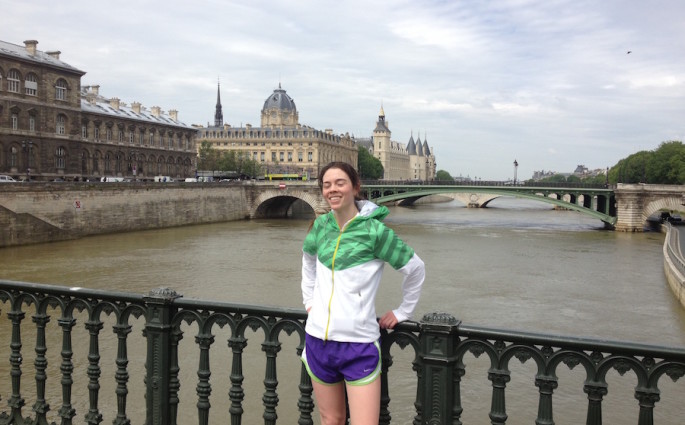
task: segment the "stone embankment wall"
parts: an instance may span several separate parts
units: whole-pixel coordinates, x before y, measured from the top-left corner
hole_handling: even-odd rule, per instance
[[[669,254],[668,246],[670,242],[679,259],[675,261],[681,261],[681,264],[685,263],[685,260],[677,246],[678,235],[673,235],[672,232],[679,232],[679,230],[670,226],[662,225],[662,232],[666,232],[666,236],[663,247],[664,266],[664,270],[667,281],[674,295],[681,305],[685,308],[685,277],[681,268],[679,268]]]
[[[61,183],[48,184],[5,184],[0,189],[0,247],[75,239],[88,235],[145,230],[187,225],[228,221],[244,219],[249,216],[246,198],[246,188],[235,186],[187,183],[160,183],[156,185],[132,183]]]

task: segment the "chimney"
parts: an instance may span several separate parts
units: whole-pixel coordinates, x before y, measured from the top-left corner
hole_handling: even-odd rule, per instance
[[[48,54],[51,57],[57,60],[61,59],[60,58],[61,51],[49,51],[44,53]]]
[[[95,85],[90,87],[95,96],[98,96],[99,94],[99,85]]]
[[[116,110],[119,110],[120,103],[120,99],[115,97],[110,99],[110,106]]]
[[[35,40],[26,40],[24,42],[26,49],[30,55],[35,56],[37,50],[36,47],[39,41]]]
[[[153,106],[151,109],[151,113],[154,117],[159,118],[161,113],[161,108],[158,106]]]
[[[170,118],[174,121],[178,121],[178,111],[174,109],[172,110],[170,110],[169,113]]]
[[[137,102],[133,102],[131,105],[132,110],[137,114],[140,114],[141,112],[141,103]]]

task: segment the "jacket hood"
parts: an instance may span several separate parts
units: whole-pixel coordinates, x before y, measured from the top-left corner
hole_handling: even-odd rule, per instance
[[[367,200],[361,200],[359,201],[355,201],[357,207],[359,211],[359,216],[366,218],[375,219],[379,221],[383,221],[389,214],[388,208],[384,206],[379,206],[372,202]]]

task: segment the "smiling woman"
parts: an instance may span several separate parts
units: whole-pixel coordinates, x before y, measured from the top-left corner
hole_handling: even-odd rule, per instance
[[[381,382],[378,378],[381,370],[380,347],[380,329],[393,329],[397,323],[411,318],[417,303],[425,276],[424,262],[381,221],[388,215],[388,208],[357,199],[360,188],[360,179],[355,169],[347,163],[334,162],[324,166],[319,175],[319,184],[324,198],[331,208],[330,212],[317,218],[304,241],[302,263],[302,290],[303,302],[308,313],[305,348],[302,354],[302,359],[311,377],[317,403],[323,424],[342,424],[345,419],[347,398],[351,422],[357,425],[377,424],[379,420]],[[383,267],[386,262],[404,275],[402,301],[399,307],[386,313],[377,321],[375,309],[375,300],[381,279]]]

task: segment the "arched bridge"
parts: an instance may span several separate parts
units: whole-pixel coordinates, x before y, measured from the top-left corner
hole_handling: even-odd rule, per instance
[[[488,183],[473,185],[416,184],[384,182],[363,182],[361,195],[380,204],[393,202],[402,205],[409,205],[421,198],[432,195],[445,195],[458,200],[471,207],[484,207],[496,197],[509,196],[548,203],[557,207],[574,210],[600,220],[609,228],[628,232],[642,231],[650,215],[662,210],[682,210],[685,203],[685,186],[635,184],[637,185],[619,184],[615,187],[571,185],[557,186],[550,185],[530,186],[515,186],[504,183]],[[253,218],[285,216],[290,207],[299,199],[308,205],[318,214],[325,212],[328,208],[315,183],[289,182],[281,187],[276,187],[272,184],[252,186],[252,195],[248,197],[249,216]]]
[[[486,207],[492,200],[502,196],[508,196],[539,201],[551,204],[555,206],[580,212],[603,221],[607,227],[614,227],[617,221],[616,199],[614,189],[603,187],[580,187],[524,186],[516,186],[503,183],[491,182],[480,185],[402,184],[374,183],[363,184],[363,190],[365,197],[378,203],[397,202],[401,205],[408,205],[423,197],[434,195],[445,195],[456,199],[471,207]]]

